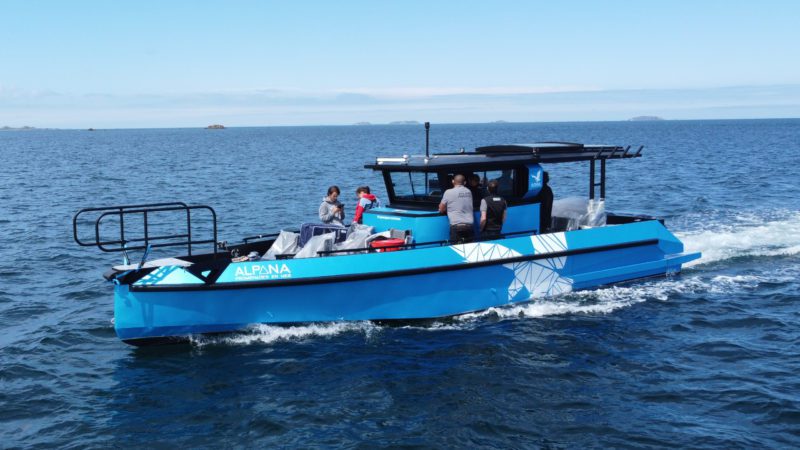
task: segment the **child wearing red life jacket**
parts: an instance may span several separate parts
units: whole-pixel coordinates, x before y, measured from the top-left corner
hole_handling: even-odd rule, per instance
[[[356,193],[358,200],[355,214],[353,222],[361,224],[363,220],[363,211],[375,208],[380,206],[380,202],[375,195],[371,194],[369,186],[362,186],[357,188]]]

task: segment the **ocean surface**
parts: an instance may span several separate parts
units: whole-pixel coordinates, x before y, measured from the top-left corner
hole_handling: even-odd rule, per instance
[[[369,183],[384,198],[381,178],[362,168],[375,157],[424,153],[424,129],[420,126],[374,126],[66,131],[0,131],[0,447],[108,448],[112,447],[253,448],[295,447],[618,448],[798,448],[800,439],[800,120],[432,125],[431,148],[440,152],[491,144],[551,140],[645,146],[641,159],[608,163],[607,211],[660,215],[688,247],[705,255],[679,275],[580,292],[417,326],[382,326],[370,323],[338,323],[289,327],[260,326],[248,332],[167,347],[136,349],[119,341],[113,331],[112,288],[100,275],[121,256],[75,245],[72,239],[72,215],[82,207],[180,200],[214,206],[219,217],[220,238],[231,241],[312,220],[328,185],[338,183],[350,210],[356,186]],[[548,166],[556,196],[586,195],[586,164]]]

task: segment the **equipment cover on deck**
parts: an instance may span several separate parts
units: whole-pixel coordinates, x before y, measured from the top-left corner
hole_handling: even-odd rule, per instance
[[[329,233],[335,233],[334,238],[334,242],[337,243],[343,242],[347,237],[347,228],[337,225],[317,223],[305,223],[301,225],[299,244],[303,248],[312,237]]]

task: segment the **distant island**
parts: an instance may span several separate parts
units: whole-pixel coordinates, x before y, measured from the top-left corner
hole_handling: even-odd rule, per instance
[[[496,120],[488,123],[495,124],[505,124],[510,123],[510,122],[503,120]]]
[[[658,116],[635,116],[637,117],[630,118],[629,121],[661,121],[666,120]]]
[[[22,130],[25,131],[32,130],[36,130],[37,128],[29,126],[17,127],[3,126],[0,130],[5,131],[18,131]]]
[[[420,125],[420,122],[416,121],[392,121],[394,122],[390,122],[389,125]]]
[[[225,129],[225,127],[223,125],[219,124],[213,124],[206,127],[208,129]]]
[[[363,121],[365,122],[358,122],[353,125],[360,126],[373,125],[369,122]]]

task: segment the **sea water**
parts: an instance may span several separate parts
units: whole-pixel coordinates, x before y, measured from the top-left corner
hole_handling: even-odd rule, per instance
[[[220,239],[232,241],[313,220],[328,185],[338,184],[349,215],[355,209],[355,187],[368,183],[385,200],[381,177],[362,168],[375,157],[424,153],[422,126],[267,127],[262,128],[114,130],[0,131],[0,447],[340,447],[677,447],[724,448],[800,446],[800,161],[800,120],[432,125],[431,150],[449,151],[491,144],[557,140],[645,147],[642,159],[608,162],[607,211],[658,215],[685,243],[688,251],[702,251],[704,256],[679,275],[584,291],[429,323],[389,327],[366,322],[256,327],[247,332],[219,337],[197,337],[185,345],[138,349],[122,344],[113,332],[112,287],[100,276],[110,265],[121,263],[120,255],[77,246],[72,240],[72,215],[82,207],[181,200],[213,206],[219,217]],[[556,197],[586,195],[588,168],[586,163],[548,166]]]

